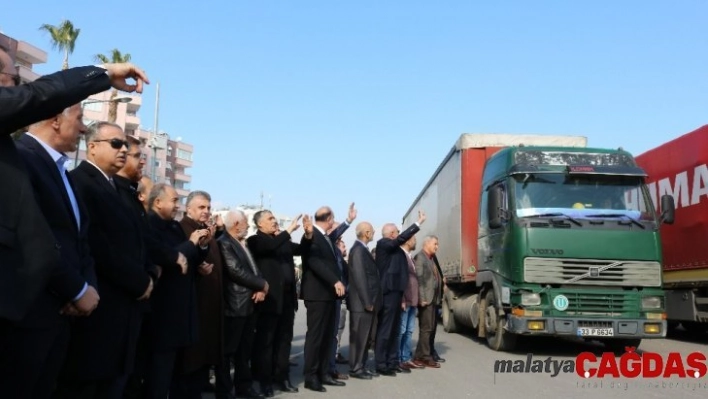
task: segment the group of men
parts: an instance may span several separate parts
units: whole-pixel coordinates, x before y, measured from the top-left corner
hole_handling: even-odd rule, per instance
[[[126,135],[118,125],[104,121],[85,127],[80,100],[113,87],[126,92],[140,92],[148,77],[137,67],[128,63],[73,68],[42,77],[33,83],[18,85],[17,68],[6,50],[0,47],[0,176],[6,188],[0,199],[0,398],[199,398],[214,369],[216,398],[273,396],[274,387],[285,392],[298,392],[289,375],[294,316],[301,298],[308,312],[304,364],[305,388],[322,392],[325,385],[341,386],[347,376],[337,372],[335,362],[339,340],[337,328],[344,298],[350,310],[350,364],[352,376],[367,379],[379,374],[390,375],[418,366],[435,367],[439,358],[431,349],[435,328],[426,320],[427,338],[411,363],[401,351],[402,316],[408,309],[421,308],[421,334],[424,314],[433,314],[442,291],[433,251],[420,261],[411,259],[416,233],[425,216],[400,235],[394,224],[385,225],[374,257],[365,246],[374,238],[370,222],[356,225],[357,242],[352,249],[348,269],[340,237],[357,216],[352,203],[346,222],[337,225],[330,207],[321,207],[313,217],[299,217],[282,232],[270,210],[260,211],[254,217],[258,232],[247,238],[249,222],[241,211],[229,211],[223,218],[211,216],[210,194],[199,190],[188,195],[185,216],[178,221],[179,200],[175,189],[142,176],[143,160],[140,140]],[[425,279],[434,275],[430,300],[411,301],[412,278]],[[80,136],[86,140],[86,160],[69,173],[66,153],[77,151]],[[298,296],[293,257],[299,255],[303,258],[302,279]],[[376,370],[365,370],[367,350],[375,342]],[[300,227],[300,219],[305,233],[299,244],[291,241],[291,234]],[[20,128],[25,133],[16,141],[9,136]]]
[[[320,392],[326,392],[324,385],[343,386],[341,379],[354,378],[369,380],[379,375],[392,376],[425,367],[438,368],[444,360],[433,350],[437,321],[437,309],[442,299],[444,281],[436,256],[439,240],[434,236],[425,236],[423,250],[413,255],[416,245],[416,235],[425,219],[425,214],[421,211],[417,222],[401,233],[393,222],[382,227],[382,238],[377,241],[375,249],[370,251],[368,245],[373,241],[374,229],[370,222],[361,222],[356,227],[357,240],[351,248],[347,261],[342,257],[347,248],[338,248],[338,239],[357,215],[352,203],[348,219],[335,229],[334,215],[329,207],[320,208],[315,215],[315,229],[305,223],[305,235],[302,242],[306,247],[303,259],[302,295],[307,311],[307,332],[305,342],[305,388]],[[338,373],[333,365],[337,346],[329,343],[336,339],[341,299],[345,297],[350,316],[349,376]],[[415,354],[411,352],[411,338],[418,312],[420,333]],[[367,368],[368,352],[374,345],[375,368]]]

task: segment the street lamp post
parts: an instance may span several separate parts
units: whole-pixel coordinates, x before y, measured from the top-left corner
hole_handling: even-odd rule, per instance
[[[132,101],[132,98],[128,97],[123,97],[119,98],[105,100],[98,100],[94,99],[82,102],[81,104],[82,114],[84,109],[87,104],[102,103],[112,103],[110,102],[119,103],[128,103]],[[81,134],[78,139],[76,153],[75,151],[74,168],[78,167],[78,159],[80,151],[80,143],[83,136]]]

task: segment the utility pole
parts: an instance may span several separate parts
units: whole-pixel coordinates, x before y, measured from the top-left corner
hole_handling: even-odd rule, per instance
[[[156,178],[157,168],[157,137],[159,130],[159,116],[159,82],[156,85],[156,99],[154,121],[154,128],[152,140],[153,149],[152,170],[152,179],[154,183],[158,183]]]

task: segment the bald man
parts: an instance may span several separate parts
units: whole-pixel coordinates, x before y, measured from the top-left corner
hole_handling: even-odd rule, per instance
[[[380,276],[383,296],[383,305],[378,314],[378,322],[376,335],[375,352],[377,372],[382,375],[393,376],[404,371],[400,366],[399,361],[397,339],[403,306],[403,294],[409,283],[408,268],[408,259],[401,246],[412,238],[420,229],[420,225],[426,220],[425,212],[419,211],[419,220],[400,234],[397,226],[391,222],[382,227],[382,237],[376,244],[376,261]]]
[[[336,326],[336,301],[345,295],[346,289],[343,283],[342,270],[335,243],[337,238],[327,235],[327,231],[331,230],[335,222],[332,210],[328,207],[321,207],[315,214],[315,222],[312,238],[303,237],[302,243],[308,246],[303,259],[303,274],[301,286],[301,295],[304,300],[307,311],[307,329],[304,352],[305,356],[304,365],[305,389],[321,392],[327,391],[322,385],[339,386],[344,386],[345,383],[334,379],[329,369],[329,363],[333,355]],[[352,221],[351,215],[356,212],[353,203],[350,207],[350,217],[346,225]]]
[[[356,241],[349,252],[349,278],[348,303],[350,310],[349,361],[351,377],[361,379],[371,379],[373,374],[365,369],[371,336],[376,320],[375,316],[382,306],[382,298],[379,274],[374,258],[367,246],[373,239],[375,233],[372,225],[367,222],[361,222],[356,227]]]

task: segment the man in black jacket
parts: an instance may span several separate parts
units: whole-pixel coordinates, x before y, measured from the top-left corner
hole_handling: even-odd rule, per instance
[[[382,301],[382,295],[378,270],[373,256],[366,246],[373,240],[374,232],[373,226],[367,222],[361,222],[356,227],[357,240],[352,247],[349,254],[349,275],[348,302],[350,310],[350,340],[349,355],[350,373],[353,378],[366,379],[371,379],[372,373],[365,369],[369,347],[377,312],[381,309]]]
[[[129,374],[133,371],[137,341],[147,300],[151,294],[156,276],[146,261],[146,249],[140,222],[122,200],[112,179],[125,163],[125,154],[129,145],[121,128],[113,123],[101,122],[92,126],[86,135],[87,147],[87,159],[69,174],[75,184],[77,195],[86,206],[90,223],[88,237],[91,253],[94,259],[101,304],[90,317],[77,320],[73,326],[69,353],[59,384],[59,398],[76,398],[100,396],[114,397],[117,392],[122,393]]]
[[[305,252],[303,263],[303,275],[301,287],[301,294],[307,310],[307,329],[304,352],[304,366],[305,388],[323,393],[327,390],[322,385],[345,386],[344,382],[334,380],[329,372],[329,362],[332,356],[336,314],[335,309],[337,299],[345,295],[346,289],[342,281],[341,269],[338,264],[335,246],[326,233],[334,225],[334,214],[330,207],[321,207],[315,214],[315,223],[312,236],[305,235],[302,240],[303,245],[309,240],[309,247]]]
[[[88,245],[88,217],[86,209],[78,199],[65,169],[65,164],[68,159],[64,153],[76,150],[78,137],[85,131],[80,105],[76,104],[55,117],[33,124],[30,128],[30,132],[23,135],[16,144],[31,179],[39,207],[61,246],[61,261],[53,271],[48,287],[41,294],[22,321],[12,324],[9,350],[0,359],[0,396],[7,397],[49,398],[64,361],[70,335],[70,316],[89,316],[98,304],[99,298],[96,289],[96,276]]]
[[[269,284],[263,277],[245,243],[245,239],[248,232],[248,222],[243,212],[237,210],[228,212],[224,221],[226,232],[217,240],[223,259],[225,288],[224,359],[220,365],[216,367],[216,399],[226,399],[233,386],[238,396],[255,398],[262,397],[253,387],[249,363],[251,356],[256,324],[256,316],[253,305],[263,301],[269,292]],[[235,371],[233,384],[230,373],[230,365],[233,360]]]
[[[24,317],[41,292],[46,288],[46,284],[55,266],[60,260],[60,247],[37,204],[26,169],[21,163],[10,134],[33,123],[58,115],[66,108],[79,102],[90,95],[107,90],[112,86],[126,92],[142,91],[143,81],[147,82],[145,74],[133,64],[107,64],[102,67],[78,67],[44,76],[34,82],[14,87],[18,79],[17,71],[11,58],[5,49],[0,48],[0,179],[3,183],[3,192],[0,196],[0,358],[7,342],[5,335],[10,321],[18,321]],[[126,84],[126,78],[138,79],[135,85]]]
[[[253,348],[254,354],[252,361],[254,376],[259,382],[262,393],[266,396],[274,396],[273,383],[275,339],[282,313],[285,293],[282,260],[282,252],[284,248],[291,246],[291,234],[299,228],[299,216],[285,230],[274,236],[278,227],[277,221],[271,211],[261,210],[254,215],[254,221],[259,231],[247,239],[248,247],[259,269],[270,286],[270,291],[264,302],[260,303],[255,307],[258,313],[256,331],[256,337]]]
[[[403,298],[403,294],[409,282],[407,256],[400,247],[418,232],[421,224],[425,221],[425,214],[420,210],[418,221],[400,234],[395,224],[389,223],[382,228],[382,238],[377,242],[375,258],[381,280],[381,285],[383,296],[383,305],[378,314],[378,319],[375,348],[376,368],[378,373],[388,376],[395,376],[397,372],[403,372],[399,364],[398,349],[396,343],[399,330]]]
[[[153,185],[149,198],[150,211],[148,216],[151,228],[158,239],[168,246],[176,249],[185,255],[188,261],[187,271],[176,265],[164,268],[150,300],[151,311],[146,323],[149,350],[147,374],[145,383],[146,399],[165,399],[172,389],[174,369],[178,358],[185,348],[196,343],[199,338],[198,331],[198,312],[195,281],[198,271],[208,252],[208,244],[211,236],[208,228],[196,230],[188,237],[178,222],[174,219],[179,209],[179,198],[174,188],[163,183]]]

